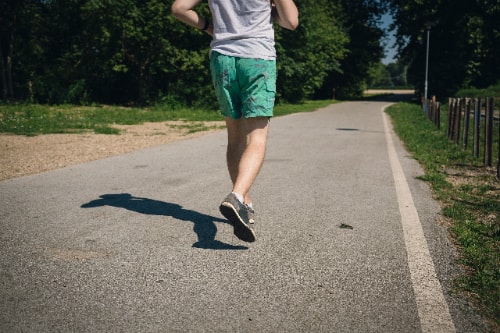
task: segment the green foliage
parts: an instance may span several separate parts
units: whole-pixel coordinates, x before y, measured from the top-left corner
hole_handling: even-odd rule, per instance
[[[330,71],[327,78],[317,96],[324,98],[331,96],[333,90],[335,89],[335,98],[342,99],[361,98],[364,91],[373,80],[373,76],[383,56],[383,49],[381,45],[381,41],[384,33],[378,26],[379,20],[384,12],[384,8],[379,1],[363,0],[351,1],[353,0],[339,0],[339,6],[341,10],[337,11],[333,14],[342,21],[344,30],[348,36],[349,40],[346,46],[347,51],[340,63],[340,71]]]
[[[95,133],[108,134],[119,134],[119,129],[113,128],[112,124],[132,125],[147,122],[156,122],[174,120],[180,120],[188,122],[184,126],[192,131],[202,131],[205,125],[201,124],[189,124],[193,122],[208,121],[223,121],[223,118],[218,111],[211,109],[187,108],[174,99],[164,98],[162,102],[146,108],[111,106],[85,106],[63,105],[52,106],[35,104],[0,104],[0,133],[9,133],[29,136],[53,133],[79,133],[91,131]],[[307,101],[299,104],[278,104],[275,108],[274,116],[280,116],[292,113],[313,111],[330,104],[330,100]]]
[[[390,7],[394,17],[394,25],[399,52],[399,58],[408,66],[408,78],[420,91],[424,90],[427,41],[427,28],[430,28],[429,61],[429,72],[428,79],[429,95],[435,95],[441,98],[452,96],[459,89],[472,87],[483,88],[496,83],[500,75],[500,67],[497,62],[500,57],[500,32],[498,22],[500,22],[500,6],[497,0],[426,0],[419,1],[401,0],[384,0]]]
[[[439,130],[424,116],[420,105],[401,103],[387,108],[387,113],[392,117],[395,130],[413,155],[424,167],[425,175],[420,178],[430,183],[437,197],[442,203],[444,216],[451,221],[450,231],[460,247],[461,261],[468,269],[468,274],[462,276],[457,282],[457,286],[474,297],[474,301],[485,314],[499,325],[500,307],[498,300],[500,296],[500,227],[500,186],[494,172],[490,169],[480,167],[470,154],[448,140],[445,132],[446,117],[442,118],[443,129]]]
[[[370,75],[369,76],[370,80],[368,83],[369,87],[376,88],[409,88],[407,80],[407,66],[398,61],[398,62],[385,65],[381,62],[371,67],[369,71]]]
[[[346,52],[345,46],[348,40],[347,36],[342,28],[342,21],[337,18],[341,7],[327,0],[296,0],[300,13],[300,24],[297,30],[289,31],[276,27],[276,45],[278,56],[277,64],[278,68],[278,89],[281,99],[291,102],[299,102],[312,96],[313,93],[321,87],[328,73],[340,70],[340,61]]]
[[[52,104],[65,102],[87,104],[92,102],[128,104],[152,104],[163,94],[172,94],[187,104],[214,104],[215,98],[210,87],[207,64],[209,37],[198,31],[181,24],[170,15],[170,4],[161,0],[139,1],[132,0],[112,1],[59,0],[45,1],[18,1],[16,6],[4,7],[6,20],[11,24],[0,27],[0,43],[12,35],[13,66],[12,71],[15,84],[15,94],[19,99]],[[207,95],[204,100],[192,97]],[[200,10],[208,10],[205,4]]]
[[[455,95],[457,97],[495,97],[500,103],[500,82],[496,84],[491,86],[484,89],[478,89],[474,88],[464,89],[459,90]]]
[[[0,99],[56,104],[63,103],[90,104],[94,102],[130,105],[152,105],[166,95],[172,95],[179,103],[204,108],[215,108],[217,104],[211,85],[208,64],[209,36],[178,21],[170,13],[171,0],[116,0],[7,0],[0,2]],[[409,82],[423,91],[427,23],[431,24],[429,68],[429,94],[444,98],[463,88],[482,88],[497,83],[500,76],[499,31],[500,7],[495,0],[425,0],[421,1],[397,0],[296,0],[300,13],[300,27],[293,32],[276,27],[276,45],[278,53],[278,100],[298,102],[311,96],[322,99],[332,97],[334,88],[337,98],[359,98],[366,87],[376,85],[406,86]],[[380,66],[383,51],[380,44],[384,33],[377,25],[387,5],[394,16],[400,62],[386,66],[391,80]],[[209,15],[208,5],[204,2],[196,9],[204,15]]]
[[[369,79],[368,86],[374,88],[382,87],[386,88],[393,87],[394,85],[391,75],[387,68],[384,64],[381,62],[374,66],[369,69]]]
[[[0,3],[0,27],[1,65],[12,64],[0,72],[1,98],[48,104],[75,103],[86,105],[97,103],[128,105],[153,105],[168,95],[178,103],[199,108],[216,108],[217,104],[211,83],[208,58],[210,36],[178,21],[170,13],[171,0],[122,0],[118,1],[106,0],[8,0]],[[321,97],[316,92],[327,89],[329,99],[332,87],[342,85],[337,79],[333,85],[328,81],[331,76],[342,72],[345,85],[364,86],[369,74],[367,69],[381,58],[381,54],[372,47],[379,45],[380,37],[372,19],[378,15],[376,1],[314,0],[296,0],[300,13],[300,25],[296,31],[289,31],[276,26],[276,46],[278,54],[278,101],[299,102],[312,96]],[[210,16],[207,3],[203,2],[195,9],[203,15]],[[350,37],[356,49],[347,50]],[[342,62],[348,53],[350,61]],[[364,56],[357,56],[365,48]],[[362,85],[355,85],[358,80]]]
[[[399,87],[406,87],[408,86],[407,75],[407,66],[402,63],[402,62],[399,61],[395,63],[391,63],[386,66],[386,68],[390,76],[394,86]]]

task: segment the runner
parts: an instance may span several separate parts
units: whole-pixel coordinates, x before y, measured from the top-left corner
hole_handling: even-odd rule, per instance
[[[210,68],[216,95],[227,126],[228,141],[226,157],[228,170],[233,184],[232,192],[221,202],[219,209],[234,227],[234,234],[240,239],[247,242],[254,242],[256,238],[253,228],[254,220],[254,211],[249,192],[263,164],[266,149],[269,120],[272,116],[276,91],[276,53],[274,43],[274,32],[273,21],[286,29],[294,30],[298,25],[298,10],[293,0],[208,0],[212,20],[198,14],[194,9],[203,0],[175,0],[171,8],[172,14],[182,22],[206,32],[212,36],[210,55]]]

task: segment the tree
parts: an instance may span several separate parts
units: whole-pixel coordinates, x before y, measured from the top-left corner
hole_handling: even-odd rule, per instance
[[[346,47],[348,51],[345,57],[340,64],[341,71],[333,71],[329,73],[328,77],[318,95],[318,97],[329,97],[331,91],[335,89],[335,98],[344,98],[361,97],[372,77],[370,77],[373,67],[377,67],[383,56],[383,49],[381,45],[381,41],[384,34],[378,23],[384,11],[384,7],[378,0],[340,0],[341,10],[337,11],[337,16],[341,15],[344,28],[348,35],[349,41]]]
[[[382,88],[386,88],[393,87],[394,85],[391,75],[388,70],[388,67],[381,62],[376,66],[371,67],[369,71],[369,77],[370,79],[367,84],[368,87],[377,88],[377,87]]]
[[[397,36],[399,57],[408,67],[408,80],[414,84],[419,90],[423,91],[425,76],[426,52],[426,30],[430,28],[429,76],[429,94],[444,97],[451,95],[459,89],[473,86],[479,88],[483,88],[495,83],[500,77],[500,67],[498,63],[500,48],[500,35],[498,23],[500,19],[500,4],[495,0],[424,0],[420,1],[400,0],[386,0],[394,19],[393,27]]]
[[[24,1],[8,0],[10,1],[3,1],[0,5],[0,31],[0,79],[2,95],[2,99],[14,98],[13,70],[12,69],[12,60],[14,53],[14,46],[16,25],[20,11],[24,5]]]
[[[347,36],[343,30],[341,21],[337,19],[340,8],[335,2],[324,0],[296,0],[300,13],[300,23],[297,31],[289,31],[276,27],[276,45],[278,56],[277,62],[278,68],[278,91],[282,99],[291,102],[297,102],[310,97],[322,86],[329,73],[340,71],[340,63],[346,53]]]
[[[395,86],[404,87],[408,86],[407,75],[407,66],[402,63],[403,62],[398,61],[395,63],[390,63],[386,65],[386,69],[390,76],[392,81]]]
[[[85,66],[101,69],[88,79],[90,84],[94,89],[94,93],[100,100],[109,99],[126,103],[134,102],[143,103],[155,101],[163,92],[182,96],[183,101],[193,100],[187,94],[193,93],[191,89],[184,91],[179,90],[188,86],[182,80],[197,70],[200,76],[207,73],[207,65],[203,64],[200,68],[195,59],[206,59],[208,51],[208,39],[200,32],[179,26],[170,14],[170,7],[164,1],[158,0],[142,1],[124,0],[119,2],[113,1],[89,3],[82,8],[82,14],[87,24],[83,32],[87,44],[83,49],[86,54]],[[190,62],[189,66],[183,67],[182,62]],[[199,45],[206,45],[203,49]],[[204,84],[210,83],[207,79]],[[128,100],[124,100],[125,95]]]
[[[216,102],[210,78],[208,57],[210,37],[204,33],[177,21],[170,14],[171,0],[8,0],[0,3],[0,78],[2,99],[14,97],[18,99],[44,103],[77,103],[152,104],[159,100],[215,108]],[[358,0],[354,3],[344,0],[297,0],[301,20],[298,30],[291,32],[276,26],[276,40],[278,76],[278,100],[298,103],[307,97],[318,96],[317,92],[326,89],[330,98],[332,88],[342,86],[347,90],[362,87],[369,79],[369,69],[379,55],[379,30],[375,29],[374,19],[378,14],[375,0]],[[198,9],[205,15],[209,15],[208,5],[203,2]]]

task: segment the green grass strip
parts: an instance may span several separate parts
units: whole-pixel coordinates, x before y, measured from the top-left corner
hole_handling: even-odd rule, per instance
[[[443,115],[441,130],[437,129],[425,116],[419,105],[404,103],[399,103],[388,108],[387,112],[392,118],[395,130],[415,159],[419,161],[425,170],[425,175],[420,177],[431,184],[437,199],[441,201],[443,208],[442,214],[451,222],[450,231],[459,246],[462,255],[460,261],[466,269],[466,273],[457,282],[458,289],[469,294],[475,301],[481,310],[496,326],[500,324],[500,184],[496,177],[496,169],[482,167],[482,162],[473,158],[470,150],[465,151],[446,137],[446,114]]]
[[[31,136],[43,134],[64,133],[76,133],[91,132],[105,134],[119,134],[119,130],[111,126],[115,124],[124,125],[134,125],[146,122],[157,122],[177,120],[182,120],[186,122],[213,121],[220,121],[224,119],[217,110],[205,110],[189,108],[173,108],[168,105],[159,105],[147,108],[131,108],[115,106],[82,106],[64,105],[54,106],[30,104],[5,104],[0,106],[0,132]],[[281,104],[275,106],[275,116],[281,116],[292,113],[313,111],[317,109],[331,104],[332,100],[321,100],[317,101],[307,101],[301,104]],[[200,131],[209,129],[201,126],[196,129]],[[195,127],[191,130],[196,131]]]

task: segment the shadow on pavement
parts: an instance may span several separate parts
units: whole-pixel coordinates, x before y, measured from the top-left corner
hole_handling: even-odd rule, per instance
[[[370,100],[377,101],[398,102],[417,102],[417,98],[415,94],[388,94],[386,95],[385,95],[374,97]]]
[[[133,196],[128,193],[121,193],[119,194],[102,194],[100,198],[81,205],[81,208],[93,208],[107,206],[122,208],[139,213],[149,215],[155,215],[170,216],[179,220],[193,222],[194,224],[193,230],[198,235],[198,241],[191,246],[197,248],[223,250],[245,250],[249,247],[231,245],[215,240],[217,228],[214,222],[219,222],[230,223],[226,220],[207,215],[191,210],[184,209],[181,205],[151,199]]]
[[[418,93],[413,89],[369,89],[364,91],[367,100],[376,101],[399,102],[403,101],[408,102],[416,102],[420,103],[420,98]]]

